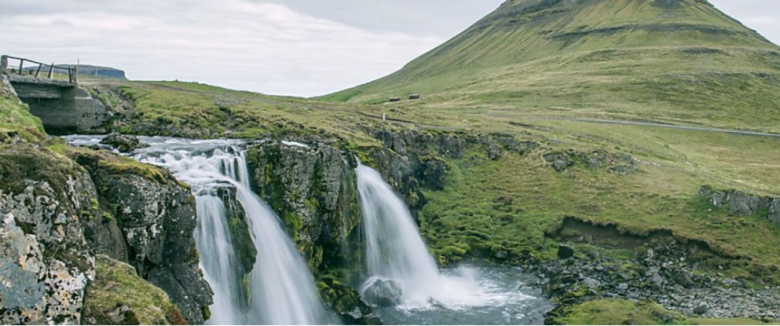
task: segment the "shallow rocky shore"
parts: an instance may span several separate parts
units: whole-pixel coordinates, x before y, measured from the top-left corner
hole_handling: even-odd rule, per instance
[[[557,307],[547,314],[547,323],[555,323],[554,319],[564,314],[567,307],[593,300],[606,299],[652,300],[672,311],[678,312],[690,317],[721,318],[733,318],[742,317],[766,321],[776,320],[780,315],[780,287],[763,287],[749,282],[726,278],[716,274],[711,276],[693,272],[697,265],[696,258],[688,257],[686,245],[673,241],[655,245],[633,259],[618,259],[590,251],[569,257],[571,247],[562,244],[561,259],[527,264],[523,269],[537,275],[541,281],[530,286],[541,286]]]

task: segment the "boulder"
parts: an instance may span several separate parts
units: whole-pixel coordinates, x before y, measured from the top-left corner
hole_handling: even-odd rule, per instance
[[[128,135],[124,135],[117,133],[111,133],[102,140],[101,140],[100,144],[108,145],[116,148],[119,152],[123,153],[127,153],[132,152],[140,148],[144,148],[150,145],[141,142],[136,136]]]
[[[571,246],[564,244],[560,244],[559,247],[558,251],[558,255],[559,259],[566,259],[570,258],[574,256],[574,250]]]
[[[728,206],[731,212],[738,215],[751,215],[757,212],[760,200],[758,196],[747,194],[743,192],[739,191],[735,191],[730,193],[728,197]]]
[[[780,226],[780,198],[775,198],[770,205],[768,219],[772,222]]]
[[[394,281],[375,278],[366,282],[362,291],[362,296],[365,301],[372,305],[380,307],[390,307],[395,306],[401,303],[403,293],[401,285]]]
[[[544,159],[548,162],[553,164],[553,168],[558,172],[562,172],[574,165],[574,161],[571,160],[568,155],[563,153],[557,152],[556,153],[552,153],[544,155]]]
[[[422,174],[421,178],[425,187],[432,190],[443,190],[445,186],[446,175],[447,169],[446,163],[442,160],[437,158],[432,158],[423,162],[422,167]]]

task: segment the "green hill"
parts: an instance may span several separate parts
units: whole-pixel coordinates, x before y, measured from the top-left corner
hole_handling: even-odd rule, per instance
[[[423,94],[425,107],[455,111],[459,109],[484,109],[486,113],[525,113],[649,120],[773,131],[780,130],[780,48],[702,0],[509,0],[496,10],[453,39],[408,64],[398,72],[373,82],[323,97],[327,100],[378,103],[390,97],[416,93]]]

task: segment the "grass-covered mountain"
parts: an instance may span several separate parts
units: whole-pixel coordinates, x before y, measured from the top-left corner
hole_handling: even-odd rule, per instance
[[[581,118],[655,121],[680,124],[780,132],[780,49],[702,0],[511,0],[460,35],[386,78],[320,99],[300,99],[237,91],[196,83],[82,79],[82,84],[116,114],[107,129],[128,134],[200,138],[239,138],[251,140],[291,140],[313,145],[311,149],[254,153],[256,182],[308,259],[327,302],[339,305],[357,294],[336,287],[351,272],[334,264],[338,251],[311,236],[323,226],[305,216],[338,216],[322,214],[324,188],[322,173],[343,162],[332,152],[352,156],[381,171],[417,214],[420,231],[432,254],[444,266],[477,259],[524,267],[551,280],[544,286],[557,307],[548,321],[569,324],[670,324],[757,323],[757,320],[707,318],[748,317],[770,322],[778,318],[765,313],[780,305],[780,137],[737,135],[709,130],[679,130],[654,126],[593,123]],[[4,84],[0,90],[0,158],[29,170],[36,183],[47,166],[17,160],[18,153],[35,152],[74,165],[91,163],[88,149],[73,149],[47,136],[41,121]],[[97,262],[97,285],[107,293],[92,292],[91,296],[110,304],[123,295],[108,284],[118,283],[122,289],[136,288],[135,278],[120,277]],[[116,157],[97,166],[119,176],[154,175],[157,170]],[[386,103],[387,97],[421,93],[423,99]],[[574,259],[558,260],[561,243],[574,249]],[[0,182],[0,195],[16,188],[18,183]],[[141,300],[130,307],[168,307],[166,301],[147,305]],[[98,198],[96,212],[116,205]],[[104,216],[89,223],[116,224]],[[115,278],[103,286],[101,273]],[[88,297],[85,304],[105,309]],[[6,168],[6,177],[20,174]]]
[[[637,119],[778,131],[780,118],[780,48],[703,0],[509,0],[493,12],[456,37],[413,61],[397,72],[379,80],[324,97],[329,100],[371,103],[381,102],[390,97],[420,92],[427,100],[426,107],[452,110],[480,108],[494,114],[498,111],[612,118]]]

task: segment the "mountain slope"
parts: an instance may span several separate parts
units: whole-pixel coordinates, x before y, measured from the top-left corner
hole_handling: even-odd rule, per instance
[[[398,72],[376,81],[324,97],[329,100],[361,102],[379,102],[391,96],[403,96],[409,93],[422,93],[431,105],[452,109],[460,107],[479,107],[487,109],[554,109],[580,115],[691,122],[728,127],[746,127],[777,131],[776,123],[780,118],[780,48],[702,0],[510,0],[458,36],[410,63]]]

